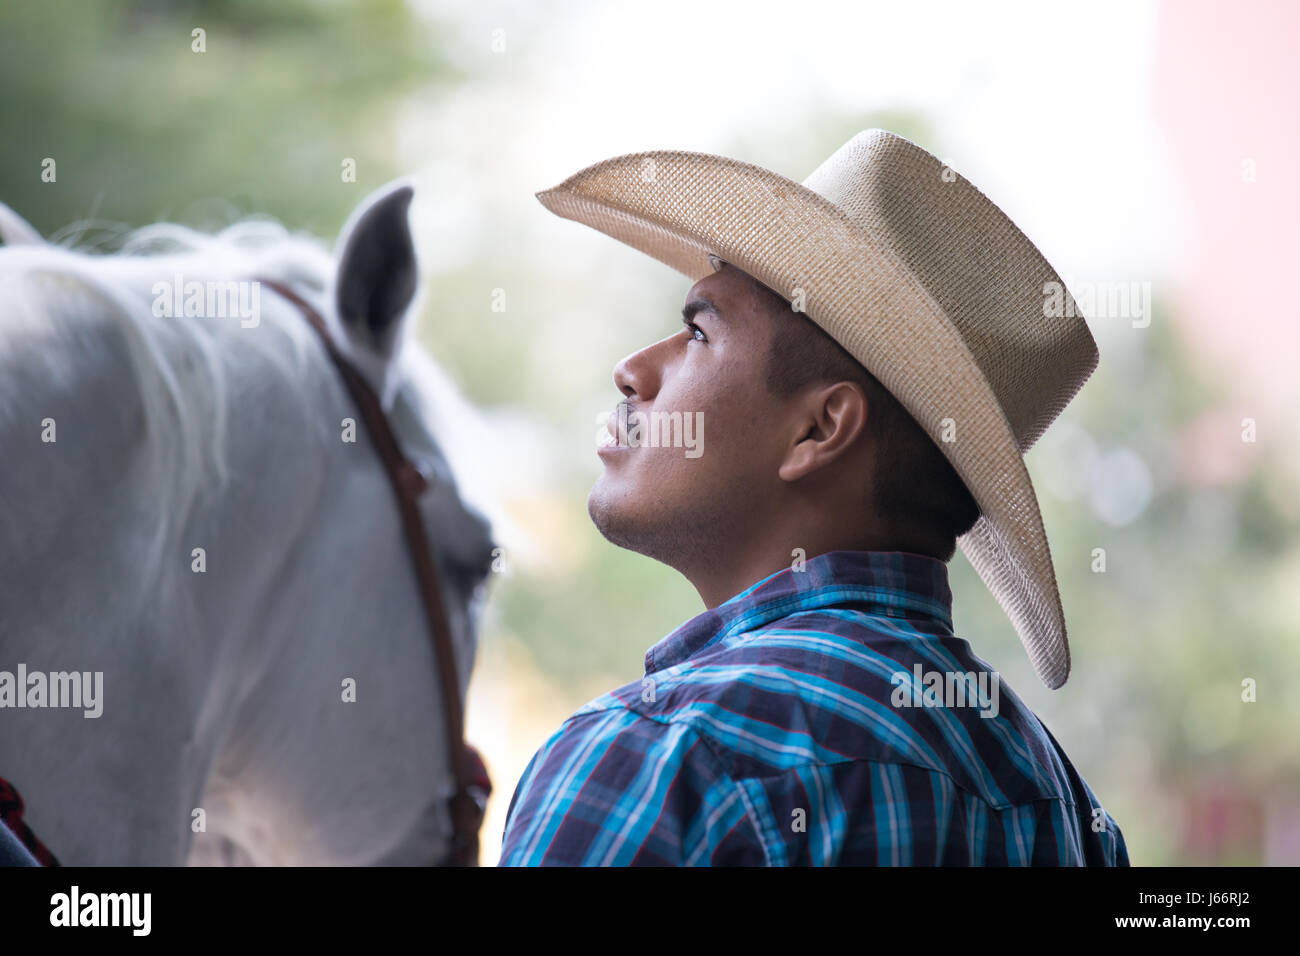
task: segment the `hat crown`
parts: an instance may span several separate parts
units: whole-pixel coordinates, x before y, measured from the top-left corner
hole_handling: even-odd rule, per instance
[[[875,128],[858,133],[821,164],[802,184],[834,205],[855,225],[900,258],[955,325],[1005,412],[1022,453],[1029,449],[1072,399],[1096,367],[1099,357],[1094,339],[1060,277],[1009,218],[977,188],[924,149],[891,132]]]

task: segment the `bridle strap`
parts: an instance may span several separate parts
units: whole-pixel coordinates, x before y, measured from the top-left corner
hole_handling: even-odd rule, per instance
[[[449,623],[439,584],[436,560],[420,514],[418,499],[428,486],[423,474],[404,456],[377,394],[349,360],[338,349],[321,314],[295,292],[277,279],[256,279],[298,307],[316,332],[364,421],[365,427],[392,487],[413,566],[441,681],[447,744],[457,788],[448,805],[453,825],[453,846],[445,865],[471,865],[477,862],[478,838],[486,796],[482,766],[465,741],[462,718],[462,704]]]

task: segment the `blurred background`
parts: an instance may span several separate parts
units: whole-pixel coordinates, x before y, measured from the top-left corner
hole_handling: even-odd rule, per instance
[[[494,504],[510,523],[505,569],[493,582],[468,703],[468,737],[484,754],[495,782],[480,862],[494,865],[513,788],[533,752],[584,702],[642,675],[644,650],[704,608],[677,573],[605,542],[587,519],[586,496],[601,464],[594,452],[597,417],[617,401],[611,370],[620,357],[675,330],[688,281],[645,256],[543,210],[532,194],[609,155],[668,147],[726,154],[802,179],[856,131],[880,125],[918,142],[980,187],[1036,242],[1080,300],[1102,354],[1099,371],[1027,459],[1039,493],[1070,628],[1074,670],[1064,689],[1048,692],[1036,678],[1010,624],[959,551],[950,565],[957,629],[1047,723],[1123,829],[1134,864],[1300,864],[1300,505],[1297,501],[1300,309],[1289,293],[1300,251],[1295,95],[1300,91],[1300,7],[1288,2],[884,3],[520,2],[44,0],[0,5],[0,198],[53,238],[95,248],[132,227],[166,219],[209,230],[255,215],[331,240],[361,197],[397,175],[414,175],[418,191],[413,214],[425,277],[420,336],[484,418],[485,431],[451,453],[469,494]],[[42,158],[58,157],[57,185],[40,181]],[[206,52],[193,52],[193,29],[205,30]]]

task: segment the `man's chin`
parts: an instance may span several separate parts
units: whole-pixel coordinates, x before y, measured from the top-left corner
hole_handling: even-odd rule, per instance
[[[612,494],[610,489],[603,486],[604,476],[593,487],[588,498],[588,514],[596,528],[606,540],[619,547],[645,554],[641,540],[644,536],[637,533],[637,520],[624,495]]]
[[[588,498],[588,514],[598,531],[605,537],[613,543],[621,545],[621,541],[615,540],[611,535],[611,530],[616,529],[620,524],[617,504],[602,486],[603,476],[593,486]]]
[[[588,513],[595,527],[607,541],[616,546],[642,555],[679,569],[683,554],[693,553],[697,545],[691,530],[701,526],[699,521],[678,506],[669,491],[670,483],[657,476],[633,483],[625,474],[611,475],[606,471],[598,477],[588,496]]]

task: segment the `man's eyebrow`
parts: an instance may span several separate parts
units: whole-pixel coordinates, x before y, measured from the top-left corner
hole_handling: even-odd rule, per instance
[[[711,300],[702,296],[697,296],[686,303],[682,311],[683,323],[690,323],[698,313],[706,311],[712,313],[720,319],[724,317]]]

